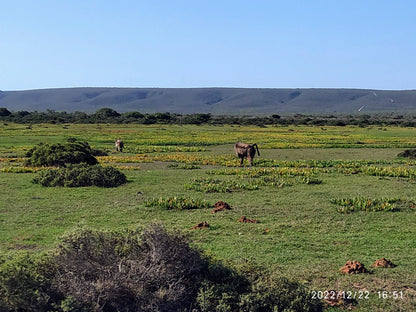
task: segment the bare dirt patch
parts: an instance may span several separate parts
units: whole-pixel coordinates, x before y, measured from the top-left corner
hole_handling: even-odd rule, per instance
[[[390,260],[383,257],[384,258],[379,259],[374,262],[372,266],[375,267],[393,268],[397,266],[397,265],[391,262]]]
[[[230,205],[222,201],[218,201],[218,202],[214,204],[214,209],[210,212],[212,213],[216,213],[220,211],[231,210],[231,209]]]
[[[349,260],[344,266],[340,268],[340,271],[345,274],[352,274],[369,273],[369,271],[365,268],[363,264],[359,262],[354,260],[352,261]]]
[[[249,223],[259,223],[261,222],[255,219],[250,219],[245,216],[242,216],[238,221],[238,222]]]
[[[209,225],[206,221],[199,223],[191,228],[192,229],[209,229],[210,226]]]

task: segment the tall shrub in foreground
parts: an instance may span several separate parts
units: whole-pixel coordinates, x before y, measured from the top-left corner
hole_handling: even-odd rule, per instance
[[[180,233],[169,233],[159,225],[153,225],[141,233],[131,232],[121,236],[117,233],[101,232],[89,230],[71,233],[64,238],[63,243],[56,258],[57,264],[57,273],[52,282],[64,296],[74,298],[93,311],[152,311],[153,307],[157,307],[157,311],[182,311],[192,306],[202,276],[208,265],[207,260],[196,250],[190,247],[187,241]]]
[[[88,229],[79,229],[67,234],[55,251],[47,254],[26,254],[9,257],[0,257],[0,312],[24,311],[85,312],[106,312],[155,311],[164,312],[187,311],[239,311],[243,312],[302,311],[322,311],[322,304],[313,300],[304,287],[297,282],[260,276],[253,278],[246,276],[209,259],[198,250],[190,245],[188,241],[181,233],[168,231],[159,224],[153,224],[143,231],[106,232]]]

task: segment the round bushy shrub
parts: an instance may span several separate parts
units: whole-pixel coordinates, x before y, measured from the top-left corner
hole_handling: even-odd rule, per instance
[[[39,171],[33,181],[33,183],[40,184],[43,186],[53,187],[57,186],[68,187],[83,187],[87,186],[110,187],[116,187],[126,183],[127,179],[125,175],[116,168],[109,166],[104,167],[98,164],[91,166],[83,163],[81,164],[73,164],[63,168],[55,169],[50,169]]]
[[[50,166],[63,167],[69,164],[73,164],[86,163],[90,165],[94,165],[98,163],[97,159],[92,155],[97,153],[97,151],[92,149],[87,142],[76,141],[78,140],[71,138],[65,143],[45,144],[41,143],[27,152],[26,157],[29,157],[24,165],[31,166]]]
[[[208,260],[195,248],[190,247],[188,240],[181,234],[177,232],[169,232],[159,224],[154,224],[142,232],[134,231],[119,233],[88,230],[75,231],[66,235],[54,259],[57,268],[52,283],[64,298],[73,298],[88,311],[157,311],[164,312],[185,311],[193,306],[201,280],[208,267]]]

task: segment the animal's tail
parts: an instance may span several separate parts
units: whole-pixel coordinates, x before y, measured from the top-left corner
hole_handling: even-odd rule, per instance
[[[255,142],[252,146],[256,148],[258,155],[259,157],[260,155],[259,150],[257,145]]]

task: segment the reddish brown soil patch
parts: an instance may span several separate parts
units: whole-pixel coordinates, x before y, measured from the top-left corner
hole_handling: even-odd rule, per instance
[[[238,222],[251,223],[261,223],[258,220],[246,218],[246,216],[242,216],[238,221]]]
[[[337,307],[353,305],[357,304],[357,302],[355,299],[349,298],[348,294],[344,291],[329,290],[324,292],[324,301],[326,305],[333,307],[337,306]]]
[[[215,207],[211,212],[211,213],[215,213],[220,211],[231,210],[231,207],[226,203],[222,201],[217,201],[219,202],[215,203],[214,207]]]
[[[208,223],[205,221],[200,223],[199,223],[190,229],[208,229],[210,227]]]
[[[369,271],[365,268],[363,264],[359,262],[354,260],[355,261],[347,261],[347,263],[341,268],[340,269],[341,272],[345,274],[354,274],[365,273],[369,273]]]
[[[374,267],[378,267],[393,268],[397,266],[397,265],[393,263],[389,260],[383,257],[383,258],[380,259],[374,262],[372,266]]]

